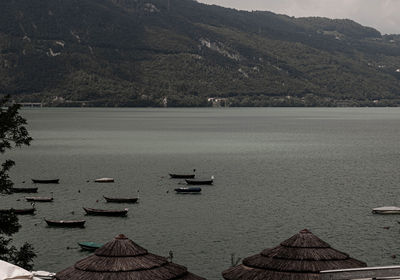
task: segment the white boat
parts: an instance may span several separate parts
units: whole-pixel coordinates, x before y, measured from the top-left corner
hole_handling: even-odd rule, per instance
[[[102,183],[110,183],[114,182],[114,178],[98,178],[100,179],[96,179],[95,182]]]
[[[45,280],[51,280],[55,279],[55,277],[56,273],[53,273],[45,271],[32,271],[33,276],[34,276],[40,279]]]
[[[400,214],[400,207],[392,206],[386,206],[382,207],[374,208],[372,210],[372,213],[377,214]]]

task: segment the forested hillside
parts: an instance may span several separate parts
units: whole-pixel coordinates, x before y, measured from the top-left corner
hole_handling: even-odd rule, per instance
[[[323,18],[295,18],[268,12],[248,12],[201,4],[191,0],[2,0],[0,4],[0,94],[10,94],[19,102],[42,102],[50,106],[164,106],[209,106],[208,98],[223,98],[224,102],[232,106],[400,106],[400,35],[382,35],[375,29],[363,26],[350,20],[334,20]]]

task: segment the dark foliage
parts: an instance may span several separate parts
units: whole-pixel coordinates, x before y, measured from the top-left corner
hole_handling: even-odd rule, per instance
[[[19,115],[20,106],[16,104],[9,104],[9,96],[0,99],[0,154],[4,154],[7,149],[11,149],[15,147],[20,147],[24,145],[29,145],[32,139],[24,125],[26,124],[26,120]],[[15,246],[11,245],[12,239],[6,236],[10,236],[17,232],[20,227],[17,217],[13,211],[6,213],[0,213],[0,234],[5,236],[0,236],[0,259],[14,264],[29,270],[33,269],[32,259],[36,256],[31,245],[25,242],[18,250]],[[0,172],[0,193],[9,193],[13,183],[10,179],[8,173],[10,169],[15,163],[11,160],[6,160],[2,165]]]

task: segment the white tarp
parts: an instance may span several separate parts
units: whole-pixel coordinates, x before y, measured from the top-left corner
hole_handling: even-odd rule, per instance
[[[41,280],[38,278],[34,277],[32,273],[24,269],[9,263],[0,260],[0,280],[24,280],[28,279],[35,280]]]

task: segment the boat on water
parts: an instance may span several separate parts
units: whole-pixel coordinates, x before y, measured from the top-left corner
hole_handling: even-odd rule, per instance
[[[372,210],[372,213],[377,214],[400,214],[400,207],[392,206],[386,206],[382,207],[374,208]]]
[[[139,198],[138,197],[132,198],[121,198],[109,197],[103,196],[103,198],[107,201],[105,202],[116,203],[135,203],[137,202]]]
[[[175,191],[176,193],[183,194],[198,194],[200,193],[202,189],[198,187],[191,187],[187,188],[181,187],[183,188],[176,188]]]
[[[24,198],[28,201],[35,202],[52,202],[53,200],[53,195],[50,197],[26,197]]]
[[[26,197],[24,198],[28,201],[41,202],[51,202],[53,201],[53,197]]]
[[[205,180],[201,180],[187,179],[185,180],[187,184],[192,185],[211,185],[213,184],[214,176],[212,176],[211,179]]]
[[[188,179],[195,178],[195,174],[175,174],[169,173],[169,174],[171,178],[180,179]]]
[[[194,174],[196,170],[195,168],[193,171],[193,174],[181,174],[169,173],[169,174],[171,178],[182,179],[191,179],[195,178],[195,174]]]
[[[47,280],[51,280],[55,279],[55,277],[56,273],[49,272],[45,271],[32,271],[33,276],[37,278],[32,278],[35,279]]]
[[[87,208],[83,207],[87,215],[91,215],[106,216],[126,216],[128,212],[128,208],[126,208],[122,210],[109,210],[99,209]]]
[[[96,181],[94,182],[101,183],[112,183],[114,182],[114,178],[99,178],[94,180]]]
[[[90,251],[94,251],[99,248],[103,246],[103,244],[99,244],[94,242],[78,242],[78,244],[81,248],[83,250]]]
[[[0,213],[8,213],[13,212],[18,215],[23,215],[34,214],[36,209],[33,206],[32,208],[20,209],[8,208],[10,209],[0,209]]]
[[[30,179],[34,182],[32,183],[39,184],[58,184],[60,179]]]
[[[84,227],[84,225],[86,221],[84,220],[49,220],[45,219],[46,222],[48,226],[57,227]]]
[[[14,187],[10,189],[12,191],[10,192],[17,193],[37,193],[38,189],[37,187],[31,188],[16,188]]]

